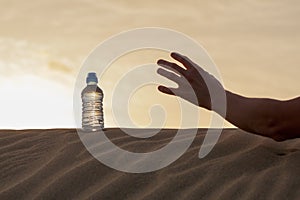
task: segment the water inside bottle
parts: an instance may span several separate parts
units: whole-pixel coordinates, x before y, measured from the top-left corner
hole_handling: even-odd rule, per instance
[[[82,126],[83,130],[90,131],[94,131],[101,130],[104,128],[103,107],[102,103],[103,99],[103,93],[101,89],[97,86],[97,79],[93,79],[93,83],[87,79],[87,85],[82,92],[81,96],[82,98]],[[89,78],[90,78],[90,73],[88,77]]]

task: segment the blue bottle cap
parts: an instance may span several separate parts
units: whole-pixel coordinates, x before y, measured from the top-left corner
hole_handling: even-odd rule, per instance
[[[89,73],[88,74],[88,75],[86,79],[86,83],[93,82],[94,82],[98,83],[98,79],[96,73],[95,72],[91,72]]]

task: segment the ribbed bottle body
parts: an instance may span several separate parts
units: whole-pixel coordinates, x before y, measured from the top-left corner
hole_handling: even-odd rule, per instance
[[[87,87],[83,90],[81,94],[82,102],[82,126],[83,130],[88,131],[93,131],[102,130],[104,127],[103,105],[103,93],[101,89],[96,85],[87,85]]]

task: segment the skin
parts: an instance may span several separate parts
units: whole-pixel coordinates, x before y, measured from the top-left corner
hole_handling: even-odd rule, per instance
[[[172,58],[182,64],[181,66],[173,62],[161,59],[156,62],[160,67],[157,71],[157,73],[177,83],[178,87],[176,88],[170,88],[161,85],[157,88],[161,92],[170,95],[176,95],[198,106],[218,113],[231,123],[236,126],[245,131],[273,139],[277,141],[282,141],[300,137],[300,97],[283,101],[274,99],[262,98],[249,98],[236,94],[225,89],[215,77],[211,75],[189,59],[189,58],[178,53],[171,53]],[[226,95],[227,105],[226,115],[223,115],[217,107],[212,108],[211,104],[211,100],[207,84],[211,86],[214,91],[224,91]],[[193,91],[189,88],[192,87]]]

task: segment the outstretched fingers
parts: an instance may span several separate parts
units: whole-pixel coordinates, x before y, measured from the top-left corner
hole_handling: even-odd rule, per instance
[[[159,84],[158,89],[159,91],[163,93],[171,95],[175,95],[175,93],[173,91],[177,90],[174,88],[170,88],[160,85]]]
[[[192,61],[188,58],[187,57],[175,52],[172,52],[171,55],[171,57],[178,61],[178,62],[182,63],[187,70],[191,68],[192,68]]]
[[[186,70],[179,66],[175,63],[171,62],[161,59],[157,61],[157,64],[162,67],[172,71],[176,73],[180,73],[178,74],[183,75]]]
[[[171,57],[175,59],[177,61],[183,64],[183,65],[188,71],[191,70],[200,70],[202,71],[203,69],[197,65],[191,60],[187,57],[178,53],[174,52],[172,52],[171,55]]]
[[[171,80],[172,81],[176,82],[177,83],[181,82],[180,81],[180,77],[174,73],[173,73],[161,68],[160,67],[157,71],[157,73],[166,78]]]

